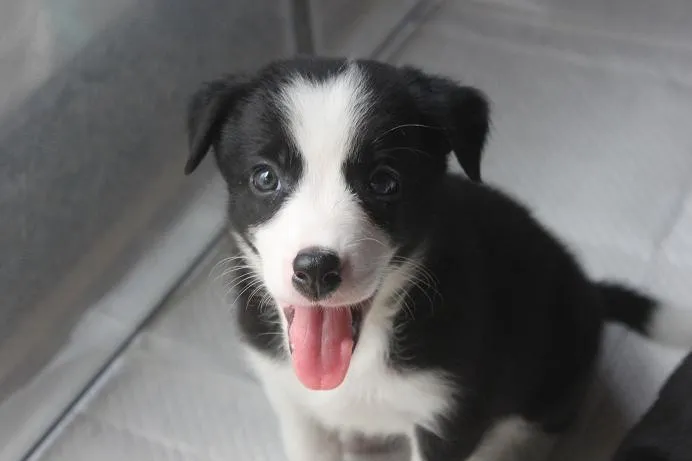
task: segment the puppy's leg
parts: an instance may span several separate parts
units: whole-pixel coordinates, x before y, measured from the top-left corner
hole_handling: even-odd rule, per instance
[[[541,429],[519,417],[512,417],[497,422],[483,437],[479,446],[466,461],[542,461],[547,459],[555,443],[555,436],[548,434]]]
[[[419,437],[418,431],[414,428],[410,434],[409,438],[410,442],[411,457],[411,461],[428,461],[428,459],[424,456]]]
[[[270,399],[278,418],[284,450],[288,461],[341,461],[342,457],[341,443],[338,434],[328,430],[316,421],[301,408],[274,394]]]
[[[512,417],[498,421],[479,438],[470,427],[467,431],[462,429],[459,434],[450,434],[443,439],[420,430],[416,431],[416,436],[412,445],[412,461],[543,461],[547,459],[555,443],[555,436],[551,435],[520,417]]]
[[[309,417],[299,414],[283,415],[279,417],[284,448],[288,461],[341,461],[342,457],[340,443],[337,435],[327,430]]]

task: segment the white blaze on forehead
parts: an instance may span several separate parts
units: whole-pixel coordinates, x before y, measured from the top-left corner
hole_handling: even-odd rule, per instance
[[[355,148],[355,142],[367,112],[369,95],[363,76],[356,65],[352,64],[340,73],[323,80],[310,80],[304,77],[295,77],[282,92],[282,101],[286,115],[289,133],[304,159],[309,170],[322,170],[328,166],[342,165]]]
[[[343,296],[348,298],[357,297],[370,290],[377,280],[375,272],[377,264],[390,249],[384,243],[387,239],[369,219],[359,200],[347,183],[344,168],[349,156],[358,155],[359,134],[366,119],[371,98],[363,75],[355,64],[328,78],[319,80],[298,76],[287,82],[278,99],[279,108],[284,114],[286,132],[301,159],[302,167],[300,177],[287,198],[271,219],[252,230],[255,244],[260,254],[263,280],[275,297],[287,299],[297,296],[291,285],[291,263],[300,250],[314,246],[325,247],[337,252],[351,269],[333,299]]]
[[[283,222],[289,250],[296,252],[307,246],[324,246],[339,251],[351,240],[357,237],[365,215],[352,191],[348,186],[344,174],[344,166],[349,156],[356,153],[358,135],[368,108],[368,93],[362,74],[354,64],[339,73],[322,80],[312,80],[299,76],[290,81],[282,92],[280,101],[285,117],[288,134],[302,160],[302,172],[295,189],[276,217]]]

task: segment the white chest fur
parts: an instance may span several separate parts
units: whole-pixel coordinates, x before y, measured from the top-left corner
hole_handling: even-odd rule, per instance
[[[249,351],[250,360],[263,384],[268,395],[274,406],[285,407],[287,403],[308,414],[317,422],[327,428],[340,431],[356,431],[369,435],[386,435],[410,432],[415,424],[435,431],[435,422],[449,407],[453,390],[442,374],[433,371],[400,373],[387,366],[386,359],[388,344],[388,319],[369,316],[356,349],[345,381],[336,389],[329,391],[312,391],[306,388],[298,381],[289,363],[275,361],[255,351]]]

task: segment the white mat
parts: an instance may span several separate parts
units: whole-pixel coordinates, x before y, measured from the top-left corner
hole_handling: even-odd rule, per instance
[[[468,80],[486,90],[494,100],[495,126],[485,165],[486,178],[529,203],[538,215],[571,244],[594,276],[618,276],[692,308],[692,129],[692,3],[681,0],[619,0],[572,2],[567,0],[475,1],[460,0],[446,3],[405,45],[395,59]],[[142,334],[90,400],[79,408],[72,421],[41,456],[44,461],[283,460],[271,409],[238,358],[230,310],[218,295],[224,290],[210,276],[211,260]],[[683,353],[657,348],[614,327],[608,329],[599,379],[586,406],[584,420],[563,444],[555,460],[606,460],[622,433],[651,403],[656,391]]]

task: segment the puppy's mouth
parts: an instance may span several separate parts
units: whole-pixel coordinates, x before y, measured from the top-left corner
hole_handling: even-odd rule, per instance
[[[325,307],[317,305],[305,306],[287,306],[282,309],[288,324],[289,345],[294,369],[298,378],[305,387],[314,390],[330,390],[339,386],[345,378],[361,331],[364,317],[372,302],[372,297],[356,304],[345,306]]]

